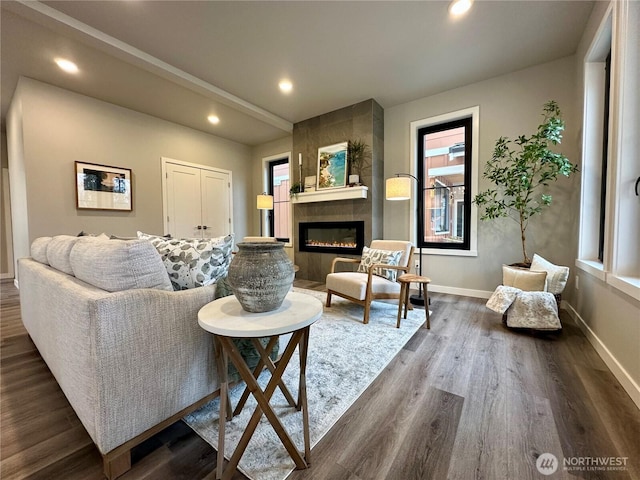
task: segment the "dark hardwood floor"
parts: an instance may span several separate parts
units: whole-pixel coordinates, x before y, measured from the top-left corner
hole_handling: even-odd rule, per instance
[[[565,329],[559,335],[511,331],[502,325],[500,316],[484,308],[485,300],[432,293],[431,331],[420,329],[383,372],[312,451],[312,466],[309,470],[293,472],[289,479],[345,480],[510,479],[573,478],[596,479],[640,479],[640,412],[564,310],[560,314]],[[45,479],[84,480],[102,478],[102,459],[21,325],[18,291],[9,282],[1,283],[0,356],[0,479]],[[210,479],[216,462],[216,451],[179,421],[135,449],[132,469],[121,479]],[[563,470],[563,457],[572,459],[626,457],[626,469],[617,471],[593,469]],[[558,456],[560,468],[551,476],[542,476],[536,469],[537,456],[548,452]],[[298,286],[322,290],[323,285],[297,282]],[[238,473],[234,478],[247,478]]]

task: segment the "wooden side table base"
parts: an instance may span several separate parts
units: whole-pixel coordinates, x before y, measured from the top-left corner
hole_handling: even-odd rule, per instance
[[[406,319],[409,306],[409,299],[410,283],[418,283],[418,289],[422,288],[425,301],[426,328],[430,330],[430,317],[428,296],[427,285],[431,282],[430,278],[412,274],[404,274],[399,276],[397,280],[401,285],[401,289],[399,301],[396,327],[400,328],[402,313],[404,307],[404,318]]]

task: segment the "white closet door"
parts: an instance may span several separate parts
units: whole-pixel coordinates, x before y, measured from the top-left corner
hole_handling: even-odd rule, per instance
[[[231,233],[231,224],[230,201],[231,195],[229,174],[223,172],[206,170],[201,170],[202,214],[203,236],[207,238],[222,236]]]
[[[167,163],[166,195],[167,203],[167,217],[168,233],[175,238],[202,238],[202,228],[201,189],[201,169],[171,163]]]
[[[232,199],[231,172],[223,170],[211,169],[197,165],[163,158],[163,168],[166,173],[164,192],[164,203],[166,207],[165,232],[170,234],[175,238],[209,238],[230,234],[232,230]]]

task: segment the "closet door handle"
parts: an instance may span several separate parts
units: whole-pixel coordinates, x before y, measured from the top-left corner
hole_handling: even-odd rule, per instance
[[[635,195],[638,196],[639,196],[638,188],[640,183],[640,177],[638,177],[638,179],[636,181],[634,189],[635,189]]]
[[[209,227],[205,225],[206,226],[202,226],[203,231],[204,230],[207,230]]]
[[[197,228],[198,230],[202,230],[202,226],[200,225],[198,225]]]

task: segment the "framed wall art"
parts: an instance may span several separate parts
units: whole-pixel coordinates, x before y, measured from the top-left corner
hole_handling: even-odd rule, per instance
[[[85,163],[75,161],[76,189],[76,205],[77,209],[132,211],[132,194],[131,169]]]
[[[317,189],[340,188],[346,187],[347,181],[347,156],[348,142],[341,143],[319,148],[318,155]]]

